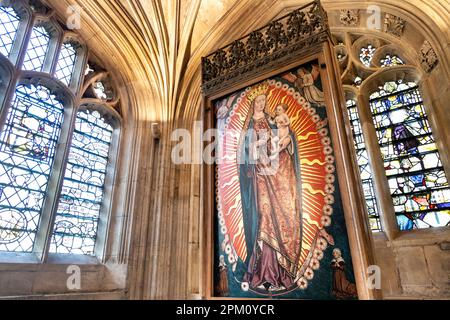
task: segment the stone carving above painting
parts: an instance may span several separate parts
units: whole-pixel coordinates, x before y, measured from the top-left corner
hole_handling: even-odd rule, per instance
[[[391,34],[395,36],[400,37],[404,34],[403,33],[406,23],[406,21],[401,18],[391,14],[387,13],[385,16],[384,25],[383,31],[386,33]]]
[[[340,21],[342,25],[350,27],[355,27],[359,25],[360,18],[360,14],[358,9],[342,9],[340,12]]]
[[[438,58],[437,54],[428,40],[425,40],[419,52],[420,59],[420,63],[423,69],[428,73],[432,71],[436,66],[438,63]]]
[[[317,44],[327,40],[329,35],[328,21],[326,13],[318,0],[316,0],[265,26],[201,59],[202,61],[203,93],[209,93],[213,90],[219,90],[224,88],[228,85],[263,72],[277,64],[290,62],[300,53],[307,52]]]

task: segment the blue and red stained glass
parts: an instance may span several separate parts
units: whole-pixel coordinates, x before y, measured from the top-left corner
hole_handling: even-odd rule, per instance
[[[446,226],[450,225],[450,189],[428,119],[420,92],[416,83],[387,82],[380,90],[371,96],[370,105],[388,181],[395,208],[398,223],[401,230],[417,229]]]

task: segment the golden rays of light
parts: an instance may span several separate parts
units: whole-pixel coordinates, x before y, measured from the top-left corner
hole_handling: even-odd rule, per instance
[[[279,104],[283,103],[288,106],[287,113],[291,121],[291,128],[296,134],[299,145],[299,157],[301,165],[303,225],[303,234],[301,258],[299,263],[301,267],[306,260],[314,243],[318,230],[321,226],[321,218],[323,214],[326,181],[325,183],[326,172],[324,168],[326,164],[322,137],[318,134],[317,125],[312,116],[308,111],[306,106],[301,104],[301,100],[286,89],[279,86],[271,85],[268,90],[267,97],[267,111],[271,116]],[[232,108],[226,127],[226,132],[229,136],[223,139],[220,144],[225,154],[223,163],[218,164],[218,193],[219,207],[222,213],[228,235],[236,253],[244,262],[247,256],[240,189],[238,166],[236,161],[240,138],[251,104],[244,93]]]

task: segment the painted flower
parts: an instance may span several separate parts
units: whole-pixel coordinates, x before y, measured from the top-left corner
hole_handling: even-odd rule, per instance
[[[236,261],[236,259],[234,255],[232,254],[231,253],[228,257],[228,260],[230,264],[234,264]]]
[[[282,83],[280,82],[276,82],[275,86],[278,90],[279,89],[282,87]]]
[[[285,90],[285,91],[289,89],[289,85],[285,84],[283,86],[282,84],[282,89]]]
[[[326,240],[324,238],[320,237],[317,241],[317,248],[321,250],[322,251],[323,251],[327,248],[328,244]]]
[[[331,205],[333,204],[335,199],[334,200],[334,196],[329,194],[330,195],[325,196],[324,201],[325,199],[325,203]]]
[[[303,106],[305,109],[310,109],[311,108],[311,104],[310,103],[306,101]]]
[[[334,193],[335,189],[334,185],[332,184],[327,184],[325,188],[325,192],[328,194]]]
[[[232,248],[230,244],[228,243],[225,247],[225,252],[228,256],[229,255],[232,253]]]
[[[242,282],[241,285],[241,289],[246,292],[249,290],[249,283],[247,282]]]
[[[301,289],[304,290],[308,287],[308,282],[305,277],[300,278],[297,282],[297,286]]]
[[[319,249],[315,249],[313,255],[318,261],[322,260],[324,256],[323,251]]]
[[[312,116],[312,119],[314,123],[318,123],[321,119],[319,115],[316,114]]]
[[[325,178],[326,183],[331,184],[335,182],[335,178],[334,174],[327,174]]]
[[[327,136],[328,134],[328,130],[327,128],[323,128],[319,130],[319,134],[323,137]]]
[[[312,280],[314,277],[314,272],[311,268],[307,268],[304,274],[305,278],[308,280]]]
[[[225,225],[224,224],[221,228],[221,232],[224,236],[227,232],[227,229]]]
[[[298,101],[299,100],[301,96],[300,93],[296,92],[295,91],[293,97]]]
[[[326,146],[332,145],[331,144],[331,139],[328,137],[324,137],[322,140],[322,144]]]
[[[268,83],[271,87],[272,86],[275,84],[275,80],[271,79],[271,81],[270,79]]]
[[[326,172],[329,173],[334,173],[335,171],[335,166],[331,164],[327,164],[325,168]]]
[[[328,155],[325,157],[325,161],[330,164],[334,164],[335,159],[333,155]]]
[[[318,270],[320,267],[320,263],[318,259],[314,258],[311,261],[310,266],[312,270]]]
[[[288,91],[289,94],[292,95],[296,92],[295,91],[293,88],[289,88]]]
[[[333,211],[333,209],[331,205],[325,205],[323,208],[323,210],[324,214],[328,216],[332,215]]]
[[[321,217],[321,222],[324,227],[327,227],[331,225],[331,220],[330,216],[325,215]]]
[[[310,107],[306,110],[308,110],[308,114],[311,116],[314,116],[316,114],[316,110],[314,108]]]
[[[323,150],[324,154],[327,155],[331,155],[333,152],[333,150],[331,146],[326,146]]]
[[[300,98],[298,98],[298,100],[299,104],[303,106],[303,108],[306,103],[306,101],[304,97],[300,96]]]

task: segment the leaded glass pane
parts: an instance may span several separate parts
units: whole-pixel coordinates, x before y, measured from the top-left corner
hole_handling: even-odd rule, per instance
[[[13,44],[15,40],[20,21],[19,17],[16,13],[13,8],[7,7],[0,7],[0,53],[5,56],[9,58]]]
[[[365,47],[361,48],[360,55],[360,59],[363,64],[367,67],[370,67],[373,56],[376,50],[376,48],[369,44],[367,47]]]
[[[59,203],[50,249],[54,253],[74,254],[93,255],[97,236],[98,223],[102,202],[106,172],[113,129],[110,125],[106,123],[98,112],[88,112],[84,111],[78,113],[64,181]]]
[[[400,229],[405,230],[445,226],[450,225],[450,190],[437,147],[432,132],[418,87],[415,83],[405,83],[399,81],[386,83],[380,90],[372,95],[370,104],[379,143]]]
[[[358,164],[360,171],[364,195],[369,216],[369,220],[372,231],[377,232],[382,231],[378,207],[377,204],[372,171],[369,160],[362,131],[362,128],[355,100],[347,100],[347,106],[348,114],[353,134],[354,143],[356,151]]]
[[[387,54],[384,58],[380,60],[381,67],[388,67],[400,65],[404,65],[404,64],[403,60],[396,55],[392,55]]]
[[[28,86],[20,85],[17,89],[7,119],[4,130],[0,134],[0,251],[21,252],[31,252],[32,250],[45,197],[49,177],[54,157],[63,117],[63,106],[45,87],[32,85]]]
[[[72,76],[74,70],[76,58],[76,51],[73,45],[69,43],[66,43],[62,45],[55,73],[55,77],[60,80],[69,87]]]
[[[50,35],[43,26],[35,26],[32,31],[31,36],[26,53],[25,58],[23,65],[23,70],[36,71],[42,71],[46,55],[48,50],[50,39]]]

